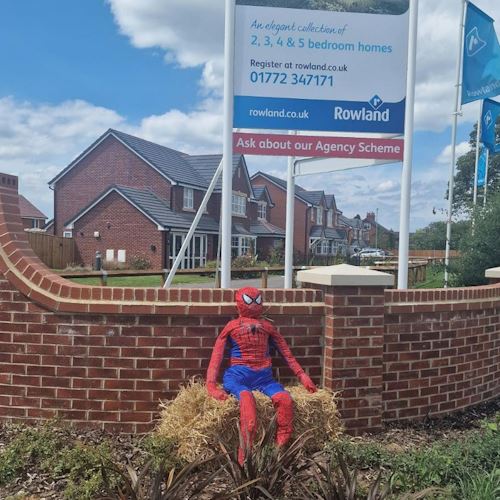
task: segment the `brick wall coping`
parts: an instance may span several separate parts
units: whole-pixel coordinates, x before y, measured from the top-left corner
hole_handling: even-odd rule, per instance
[[[486,270],[485,277],[487,278],[500,279],[500,267],[495,267],[497,268],[494,268]]]
[[[361,267],[344,264],[332,266],[316,268],[309,270],[299,271],[297,278],[298,282],[329,286],[393,286],[394,282],[394,276],[390,274],[380,272]]]

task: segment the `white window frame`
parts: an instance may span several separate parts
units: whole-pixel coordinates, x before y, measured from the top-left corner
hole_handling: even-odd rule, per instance
[[[316,210],[316,224],[319,225],[323,225],[323,208],[321,207],[317,207]]]
[[[232,236],[232,249],[237,251],[233,253],[238,257],[250,254],[255,254],[256,250],[256,237],[246,236]]]
[[[327,215],[327,226],[330,227],[334,227],[334,213],[333,209],[329,209]]]
[[[191,188],[184,187],[183,190],[183,208],[189,210],[193,210],[194,208],[194,190]]]
[[[117,252],[117,261],[120,263],[126,263],[126,250],[122,249],[119,249]]]
[[[267,220],[267,203],[265,202],[259,202],[258,205],[258,219],[265,220]]]
[[[63,238],[72,238],[73,236],[73,231],[71,230],[66,230],[64,231],[63,232]]]
[[[114,249],[106,249],[106,256],[105,260],[108,262],[114,262],[115,258],[115,253]]]
[[[233,192],[232,197],[232,215],[242,217],[246,217],[247,211],[247,199],[246,195],[238,193]]]

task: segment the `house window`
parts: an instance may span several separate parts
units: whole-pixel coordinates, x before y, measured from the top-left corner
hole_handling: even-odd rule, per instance
[[[184,188],[183,193],[183,208],[192,210],[194,207],[194,194],[193,189],[189,188]]]
[[[247,200],[245,195],[232,194],[232,211],[233,215],[242,216],[246,216],[246,204]]]
[[[63,238],[72,238],[73,236],[73,235],[72,231],[64,231],[63,234]]]
[[[39,229],[40,227],[40,220],[38,219],[32,219],[32,228],[35,229]]]
[[[119,263],[125,263],[126,261],[126,250],[118,250],[117,255],[117,259]]]
[[[114,256],[115,254],[114,249],[107,249],[106,252],[106,261],[109,262],[113,262],[114,260]]]
[[[267,204],[265,203],[259,203],[258,206],[258,218],[261,219],[266,220],[267,218]]]
[[[255,245],[256,239],[250,237],[240,236],[238,237],[232,237],[232,253],[233,257],[236,257],[255,254]]]
[[[316,209],[317,215],[317,222],[316,220],[317,225],[322,225],[323,223],[323,211],[321,207],[319,207]]]
[[[328,209],[327,222],[328,227],[333,227],[334,225],[334,212],[331,208],[329,211]]]

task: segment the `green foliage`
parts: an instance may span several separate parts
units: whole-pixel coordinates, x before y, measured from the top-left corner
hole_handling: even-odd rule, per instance
[[[471,213],[473,205],[474,179],[476,152],[476,135],[477,125],[475,125],[470,135],[469,143],[471,148],[469,152],[458,158],[455,179],[453,210],[455,214]],[[490,155],[490,159],[488,177],[488,195],[500,192],[500,155]],[[478,202],[482,205],[484,191],[482,187],[478,191]],[[500,129],[497,129],[497,140],[500,140]]]
[[[430,223],[427,227],[418,230],[410,236],[410,250],[445,250],[446,246],[446,238],[447,224],[443,221]],[[471,225],[470,221],[461,221],[452,223],[452,232],[451,249],[456,250],[460,248],[461,242],[469,236],[471,231]]]
[[[500,266],[500,192],[491,197],[486,208],[477,210],[474,215],[474,229],[468,237],[463,239],[460,249],[461,257],[452,269],[454,276],[453,284],[456,286],[470,286],[486,284],[485,272],[487,269]]]
[[[170,439],[156,434],[154,434],[146,437],[141,444],[141,448],[145,451],[152,463],[152,467],[157,471],[161,466],[169,470],[173,468],[177,468],[184,465],[176,455],[176,443]]]
[[[31,466],[38,463],[44,463],[60,451],[61,447],[60,439],[53,424],[46,424],[40,427],[28,428],[17,427],[21,430],[16,436],[0,453],[0,485],[5,485],[20,476],[24,476]]]
[[[151,268],[152,266],[151,262],[149,258],[141,254],[135,254],[130,260],[130,265],[131,269],[136,270],[147,270]]]
[[[473,472],[469,474],[463,479],[460,480],[458,490],[458,497],[462,500],[492,500],[500,498],[500,469],[496,467],[492,472],[488,474]]]
[[[391,452],[377,444],[354,444],[349,441],[341,441],[333,446],[333,454],[340,450],[342,454],[348,458],[350,466],[358,468],[382,469],[393,475],[392,482],[396,490],[403,492],[412,492],[434,487],[445,488],[457,495],[457,485],[473,471],[482,477],[489,474],[494,467],[500,462],[500,433],[487,426],[484,430],[472,432],[465,440],[440,441],[430,446],[415,450],[398,453]]]

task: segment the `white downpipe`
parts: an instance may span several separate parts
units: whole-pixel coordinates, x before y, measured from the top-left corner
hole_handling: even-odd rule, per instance
[[[486,154],[486,169],[485,176],[484,195],[483,206],[486,207],[487,200],[488,186],[488,180],[489,162],[489,158],[490,154],[489,149],[487,149]]]
[[[446,241],[445,264],[445,270],[444,285],[446,289],[449,284],[449,270],[451,238],[452,217],[454,188],[454,180],[456,157],[457,129],[458,127],[458,117],[460,113],[461,103],[460,97],[464,41],[465,15],[467,4],[466,0],[463,0],[461,19],[460,23],[459,46],[459,52],[457,61],[456,78],[455,110],[453,114],[452,129],[452,157],[450,167],[448,202],[448,213]]]
[[[407,87],[406,96],[405,129],[405,143],[402,176],[401,193],[399,256],[398,289],[406,289],[408,285],[409,245],[410,212],[411,206],[411,184],[412,176],[414,119],[416,68],[417,34],[418,32],[418,0],[410,0],[410,23],[408,57]]]
[[[480,154],[481,137],[482,123],[482,116],[483,112],[484,100],[482,100],[479,109],[479,116],[477,124],[477,132],[476,151],[475,166],[474,183],[474,187],[473,206],[475,207],[477,203],[478,189],[478,170]]]
[[[208,203],[222,172],[223,162],[221,161],[207,190],[190,228],[186,236],[179,252],[174,262],[163,287],[168,289],[171,285],[180,264],[190,243]]]
[[[235,22],[235,0],[225,0],[225,63],[224,86],[224,120],[223,143],[223,164],[221,230],[221,288],[230,288],[231,284],[231,249],[232,227],[232,182],[233,172],[232,168],[233,160],[233,128],[234,96],[234,44]]]

